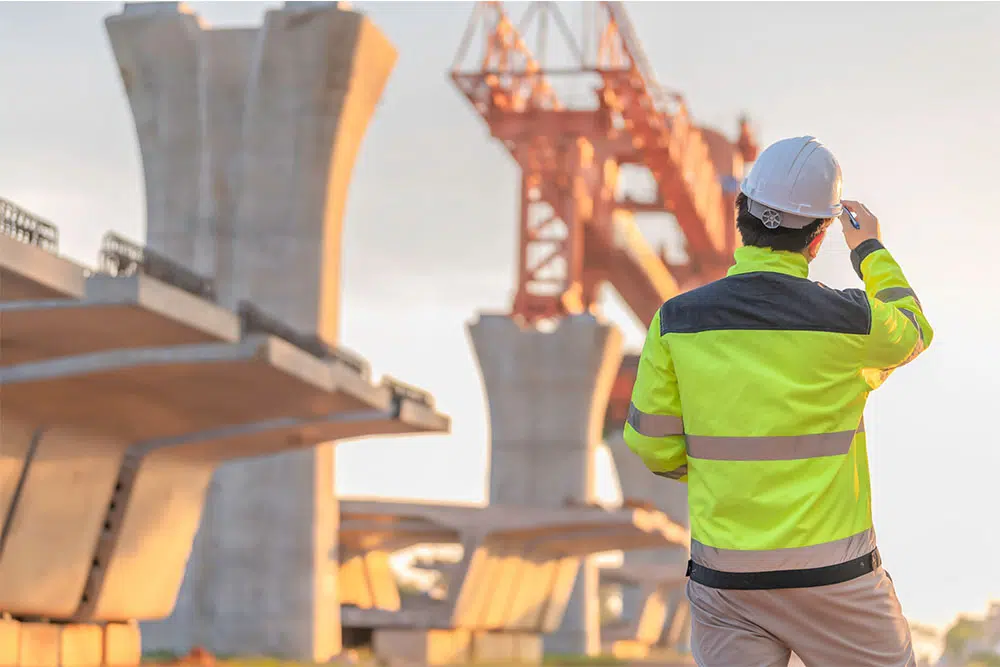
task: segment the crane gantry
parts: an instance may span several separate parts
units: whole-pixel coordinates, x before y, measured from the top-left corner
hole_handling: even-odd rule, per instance
[[[575,34],[556,2],[532,2],[516,25],[501,2],[479,2],[475,8],[451,72],[451,78],[520,167],[520,238],[518,280],[511,314],[529,324],[595,309],[601,283],[610,283],[637,318],[647,327],[659,306],[675,294],[721,277],[731,263],[736,240],[734,205],[738,181],[759,148],[745,118],[739,120],[739,137],[734,143],[717,131],[694,125],[683,97],[660,86],[622,2],[585,3],[590,15]],[[669,263],[663,248],[654,249],[635,224],[635,213],[672,213],[684,238],[685,262]],[[622,167],[639,167],[648,171],[656,185],[654,197],[639,201],[622,187]],[[625,359],[613,395],[608,417],[621,422],[634,379],[634,360]],[[554,81],[575,80],[588,94],[571,104],[559,97]],[[545,57],[553,35],[561,36],[569,65],[547,66]],[[477,57],[470,53],[477,34],[482,37],[483,51]],[[536,36],[531,49],[525,37],[534,28]]]

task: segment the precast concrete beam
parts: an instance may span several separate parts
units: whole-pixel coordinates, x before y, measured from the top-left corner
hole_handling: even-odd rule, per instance
[[[681,565],[671,565],[659,563],[646,563],[624,562],[621,566],[614,568],[602,568],[600,572],[602,582],[641,586],[648,584],[669,587],[683,585],[687,580],[685,567]]]
[[[255,334],[236,344],[214,343],[113,350],[0,367],[0,384],[3,388],[3,409],[39,424],[72,424],[74,428],[121,437],[132,443],[198,432],[219,427],[290,416],[314,418],[346,410],[364,410],[376,405],[387,411],[392,395],[388,387],[374,387],[346,365],[321,360],[279,338]]]
[[[643,563],[628,559],[618,568],[601,569],[601,583],[615,583],[623,586],[623,593],[631,592],[634,608],[619,626],[603,629],[602,641],[611,643],[626,642],[644,647],[647,651],[663,638],[666,647],[673,648],[677,642],[676,632],[667,629],[673,627],[678,614],[684,614],[683,604],[686,600],[684,589],[687,581],[685,569],[682,565],[668,565],[661,563]]]
[[[582,558],[598,552],[620,549],[687,546],[688,532],[658,512],[637,509],[609,511],[590,507],[547,509],[507,506],[484,507],[353,500],[342,500],[341,543],[343,551],[352,555],[367,549],[397,549],[423,543],[462,543],[463,560],[455,566],[457,576],[450,577],[448,601],[427,606],[422,627],[447,627],[477,630],[552,632],[561,623]],[[347,624],[373,617],[351,613],[343,616]]]
[[[659,640],[668,616],[669,593],[660,587],[653,585],[645,585],[640,588],[640,598],[642,602],[638,613],[635,617],[616,627],[608,628],[602,628],[602,641],[606,642],[623,641],[632,641],[651,646]]]
[[[211,478],[218,464],[234,459],[271,455],[333,441],[387,434],[441,432],[449,428],[448,418],[406,397],[394,396],[390,406],[373,405],[366,408],[333,413],[320,418],[284,418],[139,443],[129,448],[110,505],[108,522],[112,525],[99,549],[85,595],[87,600],[75,614],[81,620],[161,619],[167,617],[174,607]],[[384,604],[392,597],[379,588],[375,599]],[[147,575],[154,568],[160,574],[154,579]]]
[[[674,594],[665,629],[662,635],[662,645],[669,648],[687,649],[691,627],[690,602],[683,591],[679,591]]]
[[[430,536],[478,534],[523,541],[536,540],[538,547],[575,555],[580,550],[579,543],[602,539],[606,544],[592,553],[615,549],[614,540],[637,536],[641,541],[652,535],[651,540],[665,546],[684,546],[688,538],[687,531],[660,512],[636,508],[609,510],[593,507],[540,508],[514,505],[481,506],[450,504],[430,504],[352,499],[342,501],[342,521],[341,540],[360,539],[370,534],[384,535],[387,539],[397,534],[410,534],[418,542],[433,542]]]
[[[221,343],[111,351],[0,368],[1,417],[17,441],[10,451],[24,455],[4,469],[6,477],[0,485],[10,499],[0,545],[0,609],[15,613],[67,619],[76,613],[100,537],[113,529],[105,521],[129,449],[138,444],[259,421],[298,418],[324,437],[322,418],[342,411],[389,411],[393,396],[389,387],[374,387],[346,365],[322,361],[274,337],[252,336],[237,345]],[[228,447],[217,436],[201,459],[212,463],[240,451],[238,443]],[[157,489],[156,470],[161,464],[169,468],[169,459],[149,466],[151,488]],[[147,519],[167,511],[154,502],[144,507]],[[179,447],[173,465],[199,455]],[[159,487],[160,499],[170,499],[172,490]],[[268,447],[255,443],[248,450],[258,454]],[[356,427],[350,425],[337,435],[357,434]],[[21,442],[30,432],[31,441]]]
[[[398,611],[401,607],[400,592],[389,562],[390,552],[379,550],[371,550],[359,553],[341,553],[341,563],[339,577],[341,604],[347,604],[364,609],[375,608],[390,611]]]
[[[84,267],[37,246],[27,244],[0,233],[0,302],[29,299],[80,298],[84,292],[84,285],[88,272]]]
[[[447,611],[439,601],[433,600],[425,604],[416,605],[411,603],[409,599],[404,599],[399,610],[364,608],[345,602],[341,612],[341,622],[344,627],[377,629],[382,628],[419,629],[453,629]]]
[[[34,299],[0,303],[0,316],[4,325],[0,331],[3,348],[0,365],[7,366],[59,357],[122,349],[214,342],[237,342],[241,336],[239,319],[236,314],[213,303],[143,274],[124,277],[95,274],[83,281],[83,292],[78,298]]]
[[[551,596],[544,594],[546,590],[552,590],[551,584],[554,580],[559,564],[565,559],[553,559],[535,552],[527,552],[521,562],[521,571],[515,587],[515,593],[511,601],[506,626],[513,631],[535,631],[542,626],[542,615]]]

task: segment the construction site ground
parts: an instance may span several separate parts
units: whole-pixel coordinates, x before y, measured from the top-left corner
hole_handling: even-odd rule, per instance
[[[168,656],[148,656],[142,664],[146,667],[320,667],[320,663],[306,663],[282,660],[274,658],[238,658],[228,659],[207,657],[193,660],[179,659]],[[621,661],[602,656],[594,658],[571,658],[551,660],[546,658],[544,665],[551,667],[690,667],[696,664],[688,657],[664,656],[643,661]],[[364,667],[382,667],[377,662],[367,659],[362,659],[355,662],[340,660],[323,664],[328,666],[332,665]],[[508,667],[503,663],[487,663],[493,667]],[[467,667],[464,665],[456,665],[452,667]],[[510,667],[514,667],[515,663],[510,663]],[[482,663],[474,663],[481,667]]]

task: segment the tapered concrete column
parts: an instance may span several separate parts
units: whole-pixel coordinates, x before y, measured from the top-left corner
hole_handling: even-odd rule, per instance
[[[338,335],[341,251],[341,226],[352,169],[368,124],[397,58],[395,49],[379,29],[359,13],[340,10],[328,3],[302,3],[307,7],[268,12],[261,32],[259,62],[247,92],[240,193],[234,242],[234,281],[239,291],[298,329],[315,331],[332,343]]]
[[[564,318],[551,333],[522,327],[508,316],[484,315],[469,328],[488,398],[491,429],[490,503],[558,507],[570,502],[590,502],[596,499],[594,461],[611,386],[622,357],[620,332],[588,314]],[[551,653],[596,654],[599,650],[598,576],[595,564],[586,561],[580,570],[560,629],[546,639],[546,651]]]
[[[208,30],[201,33],[203,130],[200,191],[202,202],[202,227],[211,238],[204,248],[195,248],[194,258],[185,261],[188,266],[201,267],[203,273],[214,277],[220,302],[227,307],[236,307],[240,297],[233,276],[236,249],[233,241],[237,231],[236,212],[241,191],[247,84],[254,69],[259,30],[249,29]],[[147,236],[151,241],[154,237],[148,231]]]
[[[210,215],[204,193],[206,172],[210,169],[204,145],[205,127],[203,121],[204,80],[200,47],[202,28],[199,18],[178,3],[150,3],[127,4],[121,14],[109,17],[105,22],[107,31],[133,115],[144,173],[147,219],[147,243],[149,247],[202,274],[207,267],[195,261],[197,248],[215,248],[214,230],[202,224]]]
[[[106,21],[134,114],[146,172],[149,247],[214,278],[221,302],[230,306],[246,298],[289,326],[335,343],[338,335],[341,225],[353,163],[370,119],[397,57],[394,47],[363,14],[339,9],[335,3],[313,3],[269,11],[260,30],[208,31],[195,17],[178,12],[177,3],[142,4]],[[340,651],[336,549],[337,507],[333,484],[333,449],[329,446],[225,466],[216,474],[189,566],[175,614],[164,624],[175,627],[146,628],[147,648],[184,649],[197,640],[216,653],[265,654],[322,662]]]
[[[235,213],[239,201],[247,88],[254,67],[260,32],[257,28],[211,30],[196,16],[177,3],[128,3],[123,13],[107,18],[106,27],[133,114],[143,164],[147,217],[147,247],[203,275],[215,277],[221,303],[234,307],[239,297],[232,291]]]
[[[620,430],[608,437],[607,443],[614,461],[623,498],[645,502],[664,512],[680,525],[689,526],[689,519],[687,495],[687,485],[652,474],[637,455],[630,450],[624,441],[622,434]],[[637,550],[624,553],[624,563],[629,564],[651,564],[682,565],[688,560],[688,550],[674,548],[667,550]],[[640,590],[627,586],[623,591],[623,618],[630,621],[642,610],[643,602]]]

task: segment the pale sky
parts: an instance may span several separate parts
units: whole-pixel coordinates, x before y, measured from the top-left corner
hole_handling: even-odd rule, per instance
[[[833,148],[845,172],[845,197],[864,200],[883,222],[884,237],[920,296],[937,335],[931,350],[872,397],[867,414],[876,521],[881,548],[908,617],[940,625],[961,611],[982,612],[989,597],[1000,598],[1000,533],[996,516],[1000,462],[993,410],[1000,388],[1000,355],[992,346],[1000,328],[993,270],[1000,232],[994,220],[1000,133],[1000,3],[943,3],[629,3],[630,13],[663,85],[685,94],[696,121],[733,133],[741,110],[751,113],[763,145],[787,135],[813,134]],[[517,171],[446,76],[472,6],[458,3],[358,3],[398,46],[399,60],[356,165],[345,222],[342,342],[369,358],[375,369],[431,390],[454,421],[450,436],[352,443],[339,446],[337,477],[340,493],[480,501],[485,497],[487,421],[481,383],[464,326],[479,310],[507,310],[515,272]],[[91,265],[106,229],[144,239],[144,190],[134,125],[101,20],[121,7],[114,3],[1,3],[0,9],[0,193],[59,225],[62,253]],[[256,24],[270,3],[194,3],[190,5],[213,25]],[[838,233],[815,265],[814,277],[836,286],[858,286]],[[641,330],[618,309],[608,308],[633,347],[641,344]],[[665,235],[656,221],[642,225],[652,237]]]

